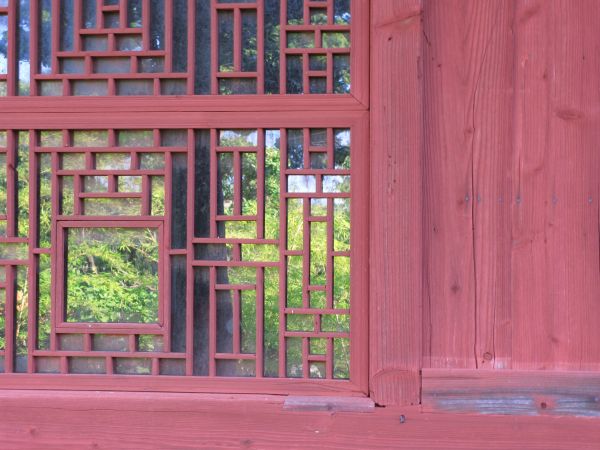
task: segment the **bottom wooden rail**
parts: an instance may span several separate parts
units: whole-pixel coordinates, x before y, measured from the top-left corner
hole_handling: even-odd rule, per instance
[[[55,374],[14,374],[0,374],[0,390],[16,390],[99,391],[144,392],[227,394],[233,393],[243,395],[256,394],[318,396],[343,396],[366,397],[366,393],[350,381],[338,380],[290,378],[211,377],[175,376],[165,376],[151,377],[143,375],[100,375],[78,374],[63,375]]]
[[[264,449],[439,449],[443,448],[528,449],[598,449],[600,429],[596,420],[575,418],[494,416],[421,413],[420,407],[392,408],[376,408],[371,412],[299,411],[284,410],[284,396],[153,393],[2,390],[0,394],[0,448],[5,449],[147,449],[214,449],[241,448]]]
[[[428,412],[438,412],[492,414],[537,415],[600,417],[600,372],[564,371],[528,371],[494,370],[442,369],[422,369],[422,401],[423,409]],[[595,423],[600,430],[600,421]]]

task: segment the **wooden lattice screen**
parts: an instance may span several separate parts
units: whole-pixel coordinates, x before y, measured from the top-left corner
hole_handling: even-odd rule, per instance
[[[97,0],[0,0],[0,369],[3,386],[176,390],[313,391],[366,392],[367,264],[368,123],[365,109],[366,53],[364,43],[351,48],[350,41],[365,40],[366,2],[345,0]],[[17,105],[32,114],[12,117],[2,112],[2,104]]]

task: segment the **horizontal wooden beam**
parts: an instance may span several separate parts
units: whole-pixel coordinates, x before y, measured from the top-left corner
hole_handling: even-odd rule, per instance
[[[186,393],[251,394],[260,394],[283,395],[291,394],[309,396],[346,396],[367,397],[364,388],[349,381],[342,380],[274,378],[199,377],[183,376],[171,376],[151,377],[143,375],[79,375],[31,374],[6,373],[0,375],[0,392],[7,390],[24,389],[28,390],[87,391],[155,392],[161,393],[178,392]]]
[[[6,97],[0,98],[0,113],[29,112],[34,111],[38,113],[75,112],[112,112],[116,111],[137,112],[149,112],[162,111],[166,112],[189,111],[221,111],[225,112],[256,111],[293,111],[336,110],[342,111],[355,110],[364,110],[368,108],[351,95],[327,95],[270,95],[266,96],[248,95],[224,96],[137,96],[77,97]]]
[[[250,114],[241,111],[233,112],[189,111],[190,112],[148,111],[140,115],[116,108],[110,113],[100,111],[83,113],[75,111],[50,113],[33,110],[29,112],[5,112],[0,103],[0,129],[106,129],[110,128],[123,129],[172,128],[222,128],[235,127],[268,128],[291,127],[348,127],[365,118],[368,112],[362,111],[314,111],[309,114],[292,111],[267,112],[259,111]]]
[[[422,369],[422,404],[425,411],[434,412],[523,415],[580,416],[600,418],[600,372],[548,371],[532,371],[448,369]]]
[[[328,411],[283,411],[284,398],[280,396],[130,393],[104,392],[0,391],[0,448],[79,449],[83,448],[156,449],[172,448],[183,449],[211,448],[296,449],[318,448],[329,449],[446,449],[483,448],[487,450],[506,449],[597,449],[600,441],[600,428],[597,421],[575,418],[533,417],[481,416],[442,414],[422,414],[418,407],[397,407],[375,408],[372,413]]]

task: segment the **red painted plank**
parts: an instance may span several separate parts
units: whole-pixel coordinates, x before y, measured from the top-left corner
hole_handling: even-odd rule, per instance
[[[342,96],[334,94],[320,94],[318,95],[278,95],[260,96],[256,95],[204,96],[163,96],[159,98],[150,96],[104,97],[94,97],[93,102],[87,97],[0,97],[0,111],[5,112],[29,112],[33,110],[37,112],[53,112],[98,111],[102,112],[127,111],[145,112],[160,111],[278,111],[295,110],[299,111],[322,110],[336,111],[345,110],[364,110],[365,106],[350,96]]]
[[[514,368],[549,369],[600,369],[600,309],[597,302],[600,298],[599,233],[600,155],[598,148],[600,133],[598,84],[600,80],[600,68],[598,24],[600,5],[594,1],[557,1],[540,3],[519,2],[516,20],[516,74],[514,187],[520,201],[513,206],[513,301],[514,333],[513,364]]]
[[[474,121],[479,118],[480,111],[475,110],[481,70],[489,40],[490,20],[495,20],[492,15],[496,8],[492,2],[427,2],[424,27],[424,82],[425,86],[424,188],[425,201],[424,224],[424,367],[474,367],[476,316],[475,302],[476,288],[474,255],[473,184]]]
[[[547,240],[545,235],[546,217],[549,200],[546,196],[550,161],[548,156],[550,117],[550,76],[553,63],[548,44],[549,39],[553,39],[549,24],[551,5],[535,5],[519,1],[517,8],[517,37],[515,43],[515,109],[514,182],[515,202],[519,202],[512,214],[513,249],[512,256],[513,283],[512,296],[513,307],[514,367],[522,369],[541,369],[552,366],[552,343],[549,338],[553,333],[551,296],[548,274],[553,264],[547,253]],[[535,320],[530,320],[534,307],[536,312]],[[520,205],[526,199],[525,208]],[[532,49],[536,53],[530,56]]]
[[[472,178],[471,200],[473,227],[474,273],[475,279],[474,294],[476,327],[474,331],[474,355],[476,368],[510,368],[512,351],[511,330],[511,304],[510,300],[511,282],[510,263],[511,259],[510,218],[512,180],[508,175],[512,166],[512,153],[513,69],[514,36],[512,32],[514,13],[514,3],[510,1],[490,2],[490,9],[475,10],[473,15],[479,27],[486,27],[480,62],[471,62],[479,72],[471,99],[471,130],[466,133],[470,135]],[[485,6],[484,2],[472,2],[474,6]]]
[[[369,57],[369,49],[370,39],[368,38],[370,31],[370,6],[373,0],[351,0],[352,29],[351,32],[353,36],[361,36],[364,38],[352,40],[352,50],[350,55],[351,61],[352,85],[352,96],[360,102],[364,106],[368,107],[369,103],[369,93],[370,67],[368,63]],[[330,61],[327,68],[332,69]]]
[[[421,196],[422,102],[420,73],[422,28],[421,23],[421,2],[417,0],[379,0],[372,3],[371,116],[371,212],[370,234],[371,248],[370,302],[370,365],[372,398],[379,404],[414,404],[419,402],[419,369],[421,365],[421,283],[422,274],[421,241]]]
[[[315,396],[323,395],[330,396],[348,396],[365,397],[364,386],[355,384],[349,381],[341,380],[286,378],[203,377],[179,376],[166,376],[152,377],[144,375],[87,375],[71,374],[67,377],[50,374],[6,374],[0,374],[0,391],[24,388],[39,391],[48,390],[77,391],[162,392],[267,394],[282,395],[292,394],[296,395]],[[113,361],[109,356],[108,361]],[[104,356],[108,353],[100,353]]]
[[[63,129],[67,126],[71,129],[105,129],[109,128],[122,129],[174,128],[212,128],[218,123],[221,128],[235,127],[262,128],[297,127],[322,127],[327,126],[342,128],[352,126],[363,119],[365,112],[356,110],[338,111],[334,113],[324,105],[309,112],[290,107],[283,111],[256,111],[251,114],[242,110],[231,112],[192,111],[187,112],[181,109],[177,112],[147,111],[143,114],[132,114],[125,108],[120,110],[117,104],[108,116],[107,110],[99,111],[92,107],[78,111],[61,108],[61,112],[39,111],[30,105],[29,113],[26,109],[1,117],[3,129]],[[2,105],[0,100],[0,111],[2,111]]]
[[[259,396],[127,393],[116,396],[105,393],[70,393],[14,391],[0,393],[0,432],[3,448],[77,449],[84,448],[156,449],[173,448],[183,449],[216,448],[304,449],[308,448],[331,449],[493,449],[597,449],[600,433],[597,420],[569,418],[453,415],[447,414],[421,414],[416,407],[394,408],[377,408],[371,413],[282,411],[283,399],[279,397]]]
[[[600,276],[598,230],[600,172],[598,94],[599,69],[598,3],[556,1],[546,2],[427,2],[425,10],[424,38],[425,116],[425,203],[424,366],[439,367],[598,369],[600,365],[599,326]]]
[[[511,187],[510,178],[512,133],[513,37],[512,32],[513,2],[488,2],[454,1],[427,3],[424,26],[425,130],[425,201],[424,248],[425,253],[424,314],[424,367],[456,367],[505,368],[510,366],[511,351],[510,256],[510,209]]]

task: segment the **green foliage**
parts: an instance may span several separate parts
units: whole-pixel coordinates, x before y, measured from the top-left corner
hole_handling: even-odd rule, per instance
[[[25,266],[19,266],[16,268],[15,317],[15,349],[17,355],[27,355],[28,324],[28,301],[29,295],[28,282],[28,268]]]
[[[29,132],[18,132],[17,162],[17,174],[18,215],[17,220],[18,236],[27,238],[29,229]]]
[[[38,326],[37,347],[41,349],[49,349],[50,329],[51,292],[51,286],[52,280],[51,276],[50,255],[39,255],[38,272]]]
[[[150,229],[102,228],[92,229],[74,228],[68,231],[69,241],[67,268],[67,320],[77,322],[128,322],[151,323],[157,321],[158,301],[158,242],[156,232]]]

